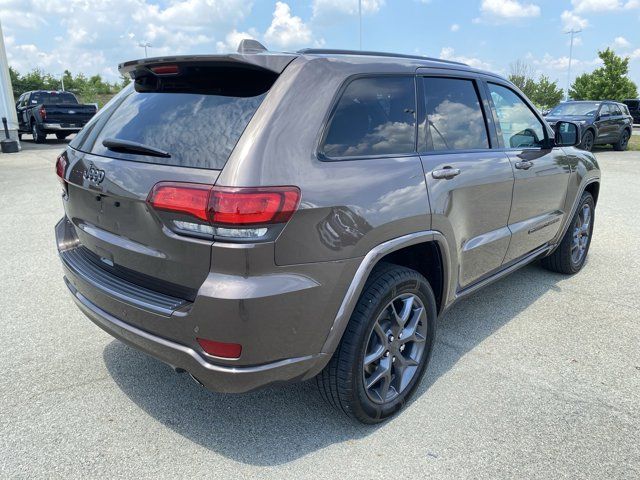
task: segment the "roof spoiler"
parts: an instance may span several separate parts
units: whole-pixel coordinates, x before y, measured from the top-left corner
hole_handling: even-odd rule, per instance
[[[135,77],[134,71],[146,70],[148,72],[151,68],[166,65],[191,65],[214,64],[222,65],[227,64],[238,66],[247,66],[265,70],[280,74],[292,60],[300,55],[296,53],[272,53],[267,51],[265,47],[255,40],[244,39],[240,43],[237,53],[214,55],[185,55],[139,59],[119,64],[118,69],[121,75]]]

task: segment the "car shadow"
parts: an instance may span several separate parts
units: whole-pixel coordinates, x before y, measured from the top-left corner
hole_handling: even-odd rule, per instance
[[[209,392],[184,375],[178,375],[168,366],[115,340],[105,347],[103,356],[108,371],[121,390],[145,412],[174,431],[200,445],[236,461],[251,465],[270,466],[286,463],[332,444],[365,437],[380,427],[356,424],[330,407],[320,398],[313,381],[302,383],[273,386],[259,391],[241,395],[226,395]],[[413,402],[417,400],[465,355],[509,322],[548,290],[559,288],[555,285],[563,276],[551,273],[534,264],[523,269],[485,288],[473,296],[461,301],[439,319],[437,337],[429,368],[415,394]],[[405,410],[401,415],[411,414]]]

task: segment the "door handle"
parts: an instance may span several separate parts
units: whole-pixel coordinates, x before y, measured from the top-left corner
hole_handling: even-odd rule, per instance
[[[444,167],[443,169],[433,170],[432,175],[434,179],[449,179],[453,178],[461,173],[460,169],[448,167]]]
[[[533,162],[529,161],[521,161],[515,163],[515,167],[516,169],[527,170],[533,166]]]

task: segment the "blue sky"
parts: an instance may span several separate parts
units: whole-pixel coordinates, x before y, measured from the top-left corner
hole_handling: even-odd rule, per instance
[[[22,72],[38,67],[55,74],[67,69],[88,74],[100,73],[110,79],[116,79],[118,62],[144,56],[144,50],[137,45],[144,40],[151,43],[150,56],[177,53],[211,53],[234,50],[242,37],[255,37],[273,50],[291,50],[309,46],[358,49],[358,0],[120,0],[0,0],[0,15],[10,64]],[[512,63],[519,59],[531,65],[535,72],[545,74],[565,85],[569,50],[567,30],[572,27],[583,29],[575,42],[573,75],[598,67],[597,50],[610,46],[620,54],[631,56],[631,78],[640,86],[640,0],[363,0],[363,49],[420,54],[457,60],[507,75]]]

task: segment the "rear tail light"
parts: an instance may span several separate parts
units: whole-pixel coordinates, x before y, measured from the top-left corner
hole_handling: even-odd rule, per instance
[[[234,343],[227,343],[210,340],[207,339],[197,338],[197,341],[206,353],[210,355],[223,358],[236,359],[240,357],[242,349],[242,345]]]
[[[208,185],[166,182],[161,182],[154,186],[149,196],[148,201],[155,209],[183,213],[193,216],[204,221],[208,221],[207,208],[212,187]]]
[[[297,209],[300,199],[300,189],[292,186],[262,187],[223,187],[200,184],[169,182],[160,182],[153,187],[147,201],[154,209],[186,214],[208,223],[212,228],[211,233],[220,236],[238,238],[257,238],[265,236],[270,225],[286,223]],[[203,233],[203,225],[191,224],[193,228],[189,227],[189,223],[178,219],[179,229]]]
[[[238,188],[214,187],[209,202],[209,217],[212,224],[224,226],[242,226],[271,224],[287,222],[296,210],[300,199],[300,190],[296,187],[272,187]]]
[[[63,186],[66,186],[65,174],[68,163],[68,159],[65,151],[58,156],[56,161],[55,170],[59,180]]]
[[[41,106],[38,111],[39,114],[42,120],[45,120],[46,118],[46,110],[44,106]]]

